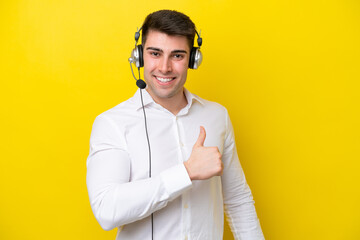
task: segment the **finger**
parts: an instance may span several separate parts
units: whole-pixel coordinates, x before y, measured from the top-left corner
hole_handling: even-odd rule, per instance
[[[203,126],[200,126],[200,131],[199,136],[194,146],[203,146],[206,136],[206,132]]]

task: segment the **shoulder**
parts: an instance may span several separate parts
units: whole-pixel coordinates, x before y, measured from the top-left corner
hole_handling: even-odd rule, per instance
[[[205,99],[198,96],[199,95],[192,94],[194,97],[195,101],[196,101],[200,104],[196,104],[198,105],[207,112],[210,112],[216,115],[220,114],[221,115],[227,115],[228,113],[226,107],[216,102]]]
[[[97,116],[95,120],[101,120],[105,119],[108,121],[115,121],[115,122],[123,118],[125,118],[130,116],[136,113],[136,109],[137,105],[135,104],[134,97],[132,97],[124,101],[113,107],[101,113]]]
[[[136,111],[136,107],[134,107],[134,102],[132,98],[129,99],[103,112],[96,116],[97,117],[93,120],[92,129],[92,135],[97,136],[122,136],[126,132],[126,128],[133,122],[135,118],[139,118],[139,111]]]
[[[227,110],[225,106],[224,106],[219,103],[202,98],[192,93],[193,97],[193,103],[190,110],[190,116],[194,116],[195,119],[199,119],[200,122],[205,125],[212,126],[217,126],[221,128],[217,130],[219,131],[223,131],[221,129],[227,129],[229,125],[229,115]]]

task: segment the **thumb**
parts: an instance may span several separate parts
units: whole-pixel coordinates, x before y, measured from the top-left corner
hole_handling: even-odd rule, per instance
[[[200,126],[200,131],[199,136],[194,146],[200,147],[198,146],[203,146],[206,136],[206,132],[203,126]]]

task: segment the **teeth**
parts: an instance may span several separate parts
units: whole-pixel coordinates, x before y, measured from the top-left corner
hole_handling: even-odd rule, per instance
[[[158,81],[159,80],[161,82],[165,83],[170,81],[174,79],[172,78],[166,78],[156,77]]]

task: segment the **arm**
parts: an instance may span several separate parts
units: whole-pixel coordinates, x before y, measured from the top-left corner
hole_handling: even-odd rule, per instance
[[[159,175],[148,179],[130,182],[130,159],[126,149],[126,145],[120,137],[120,133],[116,126],[108,119],[104,117],[98,117],[94,123],[91,135],[90,144],[90,153],[87,162],[87,174],[86,178],[91,207],[96,218],[103,229],[110,230],[116,227],[139,220],[148,216],[152,213],[166,206],[168,202],[173,200],[186,190],[191,187],[191,182],[183,164],[177,165],[164,171]]]
[[[224,164],[224,168],[222,178],[223,196],[224,198],[225,210],[230,226],[236,240],[244,239],[259,240],[264,238],[256,212],[253,197],[251,191],[246,181],[245,176],[239,161],[236,148],[233,130],[228,114],[226,112],[226,118],[227,130],[225,140],[225,146],[222,158]]]

